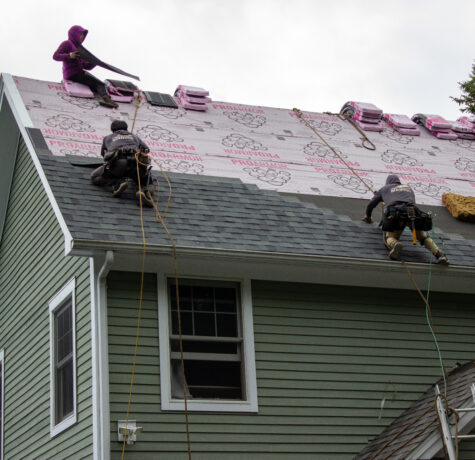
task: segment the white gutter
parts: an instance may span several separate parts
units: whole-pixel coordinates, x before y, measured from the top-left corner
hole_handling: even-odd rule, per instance
[[[91,348],[92,370],[93,440],[93,460],[110,460],[110,422],[109,399],[109,375],[107,329],[107,298],[106,279],[114,260],[114,255],[112,251],[107,251],[103,259],[98,256],[90,257],[91,318]]]
[[[2,73],[3,88],[3,92],[6,97],[14,116],[20,132],[27,147],[49,201],[52,207],[63,234],[65,242],[65,255],[68,255],[72,247],[72,236],[70,233],[50,186],[30,138],[26,130],[27,127],[34,128],[34,125],[27,111],[13,78],[10,74]]]

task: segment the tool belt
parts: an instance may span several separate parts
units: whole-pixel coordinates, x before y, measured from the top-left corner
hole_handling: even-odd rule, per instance
[[[432,229],[432,218],[430,214],[420,210],[417,206],[406,203],[402,203],[389,206],[386,210],[384,217],[380,224],[383,231],[392,231],[401,230],[406,226],[408,226],[414,230],[428,231]]]

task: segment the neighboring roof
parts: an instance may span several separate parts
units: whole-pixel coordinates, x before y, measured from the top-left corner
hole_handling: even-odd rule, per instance
[[[299,254],[377,260],[388,260],[387,251],[382,242],[380,228],[356,221],[327,209],[317,207],[290,197],[284,197],[276,192],[263,190],[235,179],[196,175],[168,173],[172,186],[172,199],[166,218],[166,223],[178,247],[185,247],[275,253]],[[125,243],[140,244],[142,240],[138,203],[135,194],[135,188],[131,187],[119,198],[113,198],[108,188],[94,186],[89,179],[91,169],[77,164],[98,161],[79,157],[61,157],[41,153],[40,160],[62,213],[74,240],[100,241],[104,243]],[[454,265],[475,266],[475,243],[440,232],[438,236],[444,240],[444,246]],[[161,225],[157,223],[153,209],[146,209],[143,216],[148,245],[170,245],[170,241]],[[407,231],[404,259],[411,262],[429,262],[429,252],[419,247],[413,247]],[[162,213],[168,197],[168,184],[160,174],[153,172],[160,184],[160,208]]]
[[[397,418],[380,434],[375,437],[353,460],[380,460],[386,458],[397,460],[416,458],[431,458],[432,456],[427,457],[422,454],[432,448],[433,456],[442,448],[442,443],[435,405],[436,392],[434,388],[437,384],[441,393],[444,393],[444,380],[440,379],[425,392],[416,402]],[[471,391],[471,386],[475,381],[475,362],[470,362],[449,373],[447,380],[447,399],[449,406],[458,409],[465,407],[475,407]],[[471,426],[475,417],[475,412],[464,413],[464,422],[459,421],[459,434],[467,433],[465,429]],[[421,432],[426,426],[426,430]]]

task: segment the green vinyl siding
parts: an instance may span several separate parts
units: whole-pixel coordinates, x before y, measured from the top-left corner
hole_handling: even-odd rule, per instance
[[[473,440],[466,440],[460,443],[459,446],[459,455],[458,460],[471,460],[475,459],[475,439]],[[471,435],[475,435],[475,431],[472,431]]]
[[[432,336],[426,322],[424,305],[416,292],[253,281],[252,286],[259,411],[255,414],[193,413],[189,415],[193,459],[276,459],[280,458],[319,459],[350,459],[442,375]],[[126,447],[127,459],[187,459],[184,413],[162,412],[160,408],[158,328],[155,275],[148,274],[146,278],[141,330],[130,418],[143,428],[135,445]],[[139,283],[139,274],[112,272],[108,279],[108,301],[112,459],[120,458],[121,445],[117,441],[117,420],[125,419],[135,339]],[[474,357],[473,333],[475,322],[472,296],[431,293],[434,327],[447,369]]]
[[[89,259],[64,256],[64,239],[58,223],[25,145],[21,139],[19,146],[7,210],[5,226],[0,248],[0,347],[5,349],[5,419],[4,446],[6,459],[60,458],[90,458],[92,454],[92,389],[90,316]],[[50,434],[50,330],[48,301],[74,276],[76,280],[76,340],[77,403],[78,423],[51,439]]]

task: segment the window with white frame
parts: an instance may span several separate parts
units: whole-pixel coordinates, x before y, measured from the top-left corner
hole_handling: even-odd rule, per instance
[[[49,302],[50,325],[50,418],[51,436],[55,436],[73,424],[77,422],[76,403],[76,369],[75,336],[75,280],[73,279]]]
[[[175,278],[159,279],[159,318],[161,350],[166,350],[161,357],[162,409],[182,409],[185,391],[189,410],[257,411],[257,399],[252,321],[252,310],[249,281],[221,281],[187,278],[178,279],[178,288]],[[183,354],[184,377],[183,375],[180,345],[179,323],[181,323],[181,343]]]
[[[4,372],[5,374],[4,367],[4,351],[0,349],[0,460],[3,460],[4,456],[3,457],[4,435]]]

